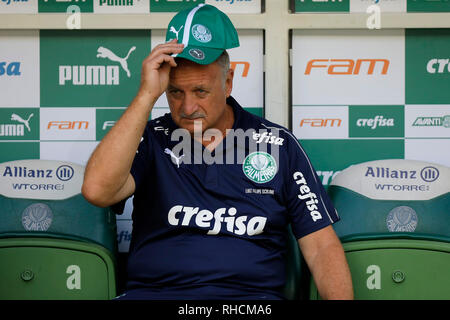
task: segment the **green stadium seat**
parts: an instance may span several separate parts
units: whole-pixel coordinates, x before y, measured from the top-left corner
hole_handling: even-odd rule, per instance
[[[450,299],[450,180],[450,168],[436,164],[418,161],[391,159],[366,162],[351,166],[337,174],[329,186],[328,192],[341,218],[334,228],[343,245],[352,276],[355,298],[367,300],[378,299]],[[311,280],[310,299],[320,299],[315,284]]]
[[[286,259],[286,282],[283,291],[284,296],[289,300],[299,300],[303,299],[304,293],[303,295],[302,287],[304,274],[302,272],[302,259],[300,250],[298,245],[298,241],[293,234],[291,229],[289,225],[288,232],[287,250]]]
[[[81,194],[81,188],[84,171],[83,167],[69,162],[37,160],[20,160],[0,164],[0,215],[3,219],[0,228],[0,299],[50,299],[54,300],[71,299],[113,299],[116,295],[116,265],[117,243],[115,214],[108,208],[99,208],[88,203]]]

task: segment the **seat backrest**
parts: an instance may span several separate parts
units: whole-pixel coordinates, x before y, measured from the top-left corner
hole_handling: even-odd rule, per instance
[[[394,159],[365,162],[351,166],[337,174],[327,190],[342,220],[334,225],[336,232],[343,242],[354,240],[400,237],[437,240],[450,242],[450,179],[450,168],[441,165],[419,161]]]
[[[287,231],[288,237],[287,241],[286,264],[286,283],[283,289],[283,293],[287,300],[298,300],[302,298],[303,281],[302,264],[301,255],[297,240],[293,234],[290,225]]]
[[[100,208],[92,205],[84,199],[81,193],[84,171],[84,167],[70,162],[43,160],[20,160],[0,163],[0,215],[2,219],[0,226],[0,238],[21,237],[46,237],[71,239],[83,241],[94,242],[108,249],[114,255],[117,247],[116,225],[115,214],[108,208]]]

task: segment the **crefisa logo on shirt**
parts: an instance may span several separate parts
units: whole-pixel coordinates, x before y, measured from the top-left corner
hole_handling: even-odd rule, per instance
[[[272,180],[275,176],[278,170],[276,162],[273,156],[265,152],[258,152],[258,151],[250,154],[246,157],[243,163],[242,169],[247,178],[257,183],[266,183]]]

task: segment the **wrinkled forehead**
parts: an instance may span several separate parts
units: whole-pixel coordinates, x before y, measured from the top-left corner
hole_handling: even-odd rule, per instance
[[[220,66],[215,62],[211,64],[207,65],[201,65],[193,62],[186,59],[180,58],[176,58],[177,67],[171,68],[170,73],[170,77],[169,81],[172,86],[178,83],[201,82],[209,82],[213,83],[218,78],[220,78],[221,73]]]

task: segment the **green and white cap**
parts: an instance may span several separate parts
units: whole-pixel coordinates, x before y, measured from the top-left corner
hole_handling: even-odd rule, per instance
[[[179,12],[173,17],[168,26],[166,36],[166,42],[176,38],[179,43],[184,43],[184,48],[182,52],[172,56],[184,58],[203,65],[209,64],[213,62],[222,54],[224,50],[240,46],[237,32],[227,15],[212,5],[200,4],[192,9],[183,10]]]

